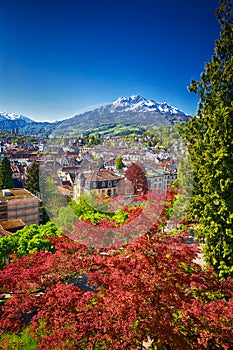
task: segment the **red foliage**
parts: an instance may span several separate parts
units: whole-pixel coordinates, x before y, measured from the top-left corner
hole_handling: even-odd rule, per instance
[[[146,194],[148,191],[148,184],[146,175],[142,165],[136,164],[138,163],[134,163],[126,170],[125,177],[126,179],[131,182],[134,190],[134,194]]]
[[[64,237],[50,237],[55,249],[55,254],[43,251],[26,256],[4,267],[0,274],[0,292],[6,300],[0,311],[0,332],[20,332],[30,324],[32,333],[38,342],[37,350],[62,349],[94,349],[101,343],[103,349],[132,349],[138,346],[149,337],[157,345],[177,350],[232,349],[233,345],[232,331],[233,327],[233,280],[218,281],[212,269],[203,269],[193,261],[199,252],[198,245],[187,245],[185,236],[170,237],[162,233],[162,229],[166,223],[169,216],[169,210],[174,199],[176,192],[169,190],[167,194],[161,193],[148,193],[143,207],[124,207],[130,217],[122,226],[114,227],[115,223],[103,218],[97,227],[82,220],[76,223],[69,234],[70,238],[84,240],[87,245],[81,244]],[[140,237],[134,238],[134,232],[145,233]],[[125,244],[126,240],[132,243]]]
[[[121,226],[115,224],[117,223],[106,218],[99,220],[99,224],[95,226],[89,221],[81,220],[74,222],[72,226],[63,233],[69,237],[69,238],[83,243],[87,245],[93,245],[100,248],[103,247],[119,247],[123,244],[127,243],[146,233],[152,228],[164,227],[169,216],[166,210],[169,206],[171,206],[176,194],[176,191],[169,189],[168,192],[164,191],[149,191],[146,196],[139,197],[142,207],[131,207],[128,205],[123,206],[122,210],[128,214],[128,218]]]
[[[40,252],[23,258],[6,266],[0,274],[0,293],[11,293],[11,297],[5,302],[1,309],[0,324],[1,331],[18,332],[22,330],[30,323],[32,327],[32,331],[38,341],[38,349],[48,350],[52,348],[59,349],[94,349],[100,341],[105,349],[131,349],[140,344],[148,337],[159,343],[176,350],[197,349],[207,349],[211,345],[212,349],[228,349],[232,348],[233,304],[233,281],[218,281],[212,270],[203,270],[193,261],[198,251],[198,246],[186,244],[184,237],[169,237],[152,231],[117,250],[113,249],[96,250],[88,248],[67,238],[51,238],[57,252],[53,253]],[[43,336],[39,336],[38,329],[44,321]]]

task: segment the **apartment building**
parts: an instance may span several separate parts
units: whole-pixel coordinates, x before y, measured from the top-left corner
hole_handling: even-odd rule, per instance
[[[14,232],[18,229],[22,228],[26,225],[35,224],[41,224],[42,222],[41,204],[41,200],[25,189],[5,189],[0,191],[0,224],[2,228],[8,230],[6,231]]]
[[[155,189],[165,190],[169,184],[170,185],[177,177],[177,171],[175,170],[169,170],[157,169],[153,169],[155,170],[150,170],[147,175],[148,186],[149,190],[157,190]]]
[[[74,188],[74,198],[75,200],[81,195],[85,193],[96,193],[102,195],[107,195],[113,197],[117,195],[118,182],[122,180],[122,177],[115,174],[112,170],[108,169],[100,169],[96,171],[88,171],[80,173],[77,177],[75,181]]]

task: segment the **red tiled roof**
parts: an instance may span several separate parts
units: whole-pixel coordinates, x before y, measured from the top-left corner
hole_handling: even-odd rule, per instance
[[[86,180],[93,181],[98,181],[113,180],[117,180],[122,178],[116,174],[111,170],[107,169],[100,169],[97,171],[90,172],[86,173],[84,172],[83,174]]]

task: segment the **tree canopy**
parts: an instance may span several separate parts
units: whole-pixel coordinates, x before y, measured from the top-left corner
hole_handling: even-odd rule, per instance
[[[15,254],[19,257],[41,250],[45,250],[49,251],[53,250],[52,243],[47,238],[51,236],[61,235],[61,233],[52,222],[49,222],[43,226],[39,226],[35,224],[29,226],[25,226],[23,229],[19,230],[15,233],[0,237],[0,267],[2,267],[11,255]]]
[[[136,349],[149,339],[153,342],[155,349],[200,350],[231,349],[233,345],[232,339],[233,315],[233,280],[219,281],[212,268],[204,268],[195,261],[200,251],[196,244],[190,244],[186,233],[173,236],[163,232],[171,215],[175,194],[173,190],[167,194],[165,207],[157,221],[146,233],[127,244],[122,240],[120,245],[93,245],[94,234],[99,242],[102,235],[88,229],[91,245],[85,245],[75,240],[75,234],[58,237],[57,231],[52,222],[40,227],[33,225],[7,237],[8,241],[0,249],[11,255],[12,261],[0,271],[0,345],[2,349],[19,348],[45,350],[56,349],[105,350]],[[80,239],[80,228],[74,225],[72,230],[76,232],[76,239]],[[133,220],[128,233],[134,234],[136,220]],[[13,247],[8,245],[13,239]]]
[[[41,251],[25,256],[6,266],[0,273],[0,291],[3,303],[0,316],[0,325],[2,336],[0,343],[2,349],[9,349],[20,345],[23,349],[29,342],[32,349],[76,349],[123,350],[136,348],[149,338],[158,349],[196,350],[209,349],[231,349],[233,345],[232,329],[233,325],[233,281],[218,281],[211,269],[203,270],[194,260],[198,252],[196,245],[188,245],[183,236],[171,237],[152,231],[128,245],[124,245],[119,249],[91,250],[87,247],[63,237],[50,238],[55,252]]]
[[[195,220],[201,223],[198,233],[199,237],[204,238],[206,258],[209,263],[214,266],[220,277],[223,277],[233,273],[233,246],[232,244],[233,234],[232,226],[233,214],[233,101],[233,0],[221,0],[219,9],[217,10],[216,14],[219,21],[221,30],[219,39],[216,41],[215,52],[210,62],[206,63],[205,70],[201,75],[201,81],[192,81],[189,90],[198,94],[200,100],[198,113],[198,117],[193,117],[188,126],[184,128],[184,137],[188,144],[193,166],[194,184],[194,194],[190,210]]]
[[[122,158],[119,154],[119,156],[117,156],[116,161],[116,169],[119,170],[123,168],[123,163]]]
[[[9,160],[8,160],[5,156],[0,164],[0,189],[10,189],[14,187],[14,182],[12,176],[12,171]]]
[[[25,188],[29,191],[34,194],[36,194],[40,192],[39,175],[39,163],[35,161],[33,161],[31,165],[29,167],[27,171],[27,177],[25,183]]]
[[[136,163],[134,163],[126,170],[125,177],[126,179],[132,183],[134,194],[146,194],[148,191],[148,184],[146,175],[143,166]]]

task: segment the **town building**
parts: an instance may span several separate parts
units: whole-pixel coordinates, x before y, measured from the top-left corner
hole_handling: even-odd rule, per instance
[[[6,156],[10,162],[18,162],[25,163],[32,162],[33,160],[37,160],[42,157],[41,156],[37,151],[29,151],[26,147],[22,148],[16,147],[12,147],[8,149],[6,153]]]
[[[150,168],[150,170],[147,174],[148,187],[149,191],[155,190],[158,189],[162,190],[166,190],[167,186],[171,184],[172,182],[176,180],[177,176],[177,171],[175,170],[154,169],[152,171]]]
[[[41,224],[42,222],[41,204],[41,200],[25,189],[5,189],[0,191],[0,224],[2,228],[8,231],[13,232],[27,225],[34,224]]]
[[[73,196],[75,200],[79,198],[81,194],[88,193],[95,193],[101,195],[107,195],[114,198],[118,193],[118,187],[119,183],[122,179],[122,177],[116,174],[110,169],[99,169],[97,170],[83,172],[77,175],[74,185],[74,189],[73,187],[74,192]]]

